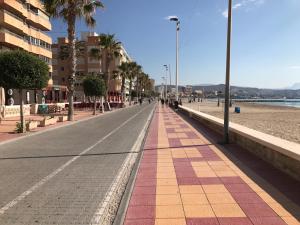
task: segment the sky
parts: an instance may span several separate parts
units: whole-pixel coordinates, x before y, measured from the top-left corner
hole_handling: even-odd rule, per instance
[[[94,31],[100,33],[106,33],[115,34],[117,39],[122,43],[133,60],[142,65],[144,71],[156,80],[156,84],[162,84],[162,78],[165,74],[164,64],[170,65],[173,85],[175,78],[175,71],[176,35],[175,23],[167,20],[167,16],[175,15],[179,17],[181,24],[179,36],[179,85],[198,84],[217,84],[224,83],[225,79],[227,16],[227,0],[103,0],[106,9],[96,11],[95,17],[97,21],[96,27],[92,29],[87,27],[84,22],[79,20],[76,27],[77,36],[83,31]],[[233,21],[232,44],[231,84],[240,86],[266,88],[286,88],[300,81],[300,0],[233,0]],[[53,24],[51,34],[54,43],[58,36],[67,36],[66,25],[60,20],[52,19]]]

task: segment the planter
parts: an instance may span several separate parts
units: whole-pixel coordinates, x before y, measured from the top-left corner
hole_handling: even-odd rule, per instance
[[[28,121],[26,124],[26,131],[30,131],[37,128],[38,126],[38,121]]]
[[[59,116],[57,121],[59,122],[63,122],[67,121],[68,117],[66,116]]]
[[[45,117],[41,122],[40,120],[40,125],[38,126],[43,127],[50,125],[53,125],[57,123],[57,118],[47,118]]]

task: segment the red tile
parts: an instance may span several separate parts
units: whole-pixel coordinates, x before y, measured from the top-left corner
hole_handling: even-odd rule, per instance
[[[259,196],[255,193],[231,193],[231,194],[238,204],[239,203],[264,203],[264,201],[262,200],[260,196]]]
[[[133,194],[136,195],[155,195],[156,193],[156,186],[136,186],[133,191]]]
[[[134,220],[126,220],[124,223],[124,225],[153,225],[155,224],[155,220],[153,219],[138,219]]]
[[[155,205],[156,201],[156,195],[132,195],[132,197],[131,197],[129,205],[132,206],[148,206]]]
[[[198,179],[199,178],[195,178],[181,177],[177,177],[177,181],[178,185],[200,185],[200,183]]]
[[[251,221],[249,220],[251,219],[245,218],[218,218],[218,220],[220,224],[221,225],[252,225]]]
[[[201,185],[205,185],[216,184],[222,184],[221,180],[217,177],[205,177],[203,178],[198,178],[199,181]]]
[[[222,177],[220,178],[223,183],[226,184],[244,184],[245,182],[239,177]]]
[[[127,211],[126,220],[129,219],[154,219],[155,217],[155,206],[129,206]]]
[[[135,182],[135,186],[156,186],[156,179],[137,179]]]
[[[217,219],[215,218],[187,218],[186,221],[187,225],[219,225],[219,223]]]
[[[265,203],[252,204],[240,203],[239,204],[241,208],[248,217],[276,217],[277,215],[270,207],[270,206]]]
[[[248,186],[250,185],[244,184],[225,184],[225,186],[231,194],[232,193],[244,193],[255,192]]]
[[[286,225],[286,223],[279,217],[258,217],[256,218],[250,218],[253,224],[256,225]]]

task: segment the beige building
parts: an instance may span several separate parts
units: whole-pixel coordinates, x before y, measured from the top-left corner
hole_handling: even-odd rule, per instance
[[[52,81],[51,79],[52,73],[52,54],[51,50],[52,38],[44,32],[51,30],[51,24],[49,19],[40,0],[0,0],[0,51],[4,51],[17,49],[21,49],[29,52],[37,56],[49,64],[50,69],[49,80],[49,85],[51,90]],[[27,103],[35,102],[37,98],[32,92],[26,94]],[[13,93],[14,104],[18,104],[18,99]]]
[[[96,74],[103,75],[106,70],[105,66],[106,64],[105,57],[101,57],[100,59],[96,59],[90,56],[90,50],[95,48],[99,48],[98,44],[99,40],[98,34],[94,32],[82,32],[80,40],[77,41],[77,46],[78,44],[80,50],[77,50],[76,74],[75,91],[75,101],[85,101],[82,85],[82,81],[87,74]],[[69,67],[68,59],[60,57],[62,56],[61,52],[63,52],[66,47],[68,43],[68,38],[62,37],[57,39],[57,43],[52,45],[53,61],[52,59],[53,67],[53,80],[55,84],[62,85],[68,85],[68,78],[70,74]],[[121,80],[117,78],[110,81],[109,89],[110,101],[113,102],[117,102],[120,100],[121,88]],[[110,71],[115,71],[122,62],[131,60],[126,51],[122,46],[121,53],[121,57],[120,57],[110,64]]]

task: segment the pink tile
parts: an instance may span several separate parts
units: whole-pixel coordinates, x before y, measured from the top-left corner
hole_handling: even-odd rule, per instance
[[[250,218],[253,224],[254,225],[286,225],[286,223],[279,217],[257,217],[255,218]]]
[[[137,219],[133,220],[126,220],[124,223],[124,225],[153,225],[155,224],[155,220],[153,219]]]
[[[240,193],[255,192],[248,186],[250,185],[244,184],[225,184],[226,187],[230,193]]]
[[[156,195],[132,195],[132,197],[131,197],[129,205],[132,206],[148,206],[155,205],[156,203]]]
[[[218,218],[218,220],[220,224],[221,225],[252,225],[251,221],[249,220],[251,219],[245,218]]]
[[[155,217],[155,206],[129,206],[127,212],[126,219],[154,219]]]
[[[261,199],[260,195],[259,197],[256,193],[231,193],[231,194],[236,201],[236,202],[241,203],[263,203],[265,202]]]
[[[156,193],[156,186],[136,186],[133,191],[133,194],[136,195],[155,195]]]
[[[135,186],[156,186],[156,179],[137,179],[135,182]]]
[[[241,178],[236,176],[237,177],[222,177],[220,178],[223,183],[226,184],[243,184],[245,183]]]
[[[205,185],[218,184],[222,184],[221,180],[217,177],[204,177],[202,178],[198,178],[199,181],[201,185]]]
[[[200,183],[198,179],[199,178],[195,178],[181,177],[177,177],[177,181],[178,185],[200,185]]]
[[[270,207],[270,206],[265,203],[257,203],[253,204],[239,203],[239,204],[241,208],[248,217],[276,217],[277,215]]]
[[[186,221],[187,225],[219,225],[219,223],[217,219],[215,218],[187,218]]]

